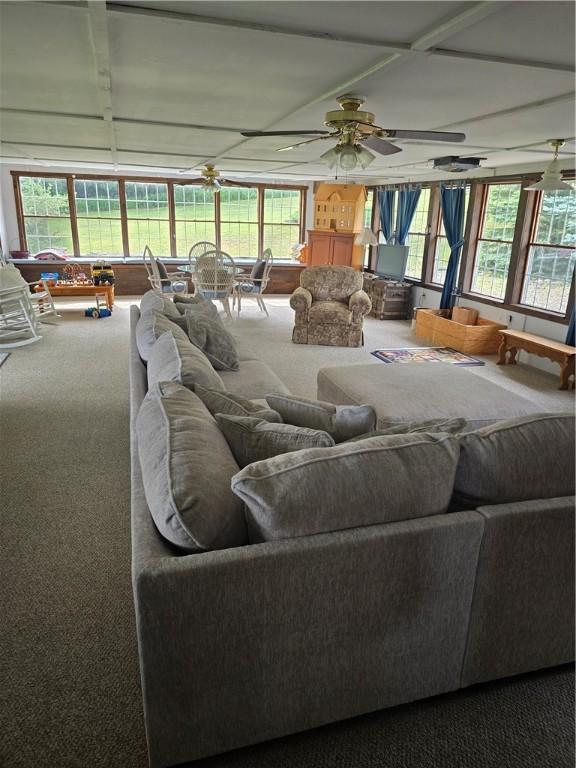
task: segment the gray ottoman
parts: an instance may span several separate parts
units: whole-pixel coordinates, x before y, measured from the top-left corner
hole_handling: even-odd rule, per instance
[[[371,404],[377,411],[379,429],[391,424],[422,421],[437,418],[464,417],[471,427],[480,427],[499,420],[541,412],[536,404],[460,367],[446,364],[405,363],[399,364],[374,364],[328,367],[320,369],[317,380],[318,390],[318,399],[337,404]]]

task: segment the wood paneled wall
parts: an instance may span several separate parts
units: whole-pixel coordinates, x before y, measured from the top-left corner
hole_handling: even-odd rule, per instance
[[[140,295],[146,292],[150,288],[144,263],[124,264],[113,264],[116,279],[115,286],[115,295]],[[300,274],[305,265],[274,265],[271,271],[270,281],[266,292],[276,294],[290,294],[300,283]],[[31,261],[29,264],[16,264],[27,282],[39,281],[41,272],[60,272],[64,264],[69,262],[60,262],[56,263]],[[165,264],[168,272],[177,271],[181,265],[171,264]],[[86,272],[90,266],[86,263]]]

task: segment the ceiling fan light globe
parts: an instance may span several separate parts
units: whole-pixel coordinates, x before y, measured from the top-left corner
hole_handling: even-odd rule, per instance
[[[527,191],[553,191],[568,190],[573,191],[573,187],[562,180],[561,173],[551,173],[545,172],[539,181],[526,188]]]
[[[375,155],[371,152],[359,144],[356,148],[356,155],[358,164],[364,169],[368,167],[375,159]]]
[[[333,147],[321,155],[320,154],[319,160],[327,165],[330,170],[335,167],[338,161],[339,155],[337,148]]]
[[[340,155],[340,167],[344,170],[352,170],[356,167],[358,163],[357,154],[353,146],[346,146],[341,149]]]

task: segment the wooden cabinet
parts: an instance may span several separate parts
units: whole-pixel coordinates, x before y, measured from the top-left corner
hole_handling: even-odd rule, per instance
[[[338,266],[350,266],[360,270],[363,265],[364,247],[355,245],[354,242],[356,233],[344,233],[316,230],[309,230],[308,235],[308,266],[316,266],[328,264]]]

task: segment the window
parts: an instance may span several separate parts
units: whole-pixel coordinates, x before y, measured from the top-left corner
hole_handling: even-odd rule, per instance
[[[216,244],[216,222],[214,193],[211,189],[197,185],[178,185],[174,186],[176,248],[177,255],[182,258],[187,257],[190,249],[196,242],[207,241]]]
[[[256,188],[238,187],[223,187],[220,193],[221,247],[224,251],[234,258],[257,258],[259,254],[258,233],[258,192]]]
[[[62,249],[70,255],[74,252],[72,236],[67,184],[67,180],[63,178],[29,177],[19,177],[24,225],[28,250],[33,253],[50,248]]]
[[[128,234],[130,251],[130,256],[141,257],[147,244],[155,256],[170,256],[170,230],[168,196],[168,185],[164,183],[156,183],[129,181],[125,184]]]
[[[364,213],[364,227],[372,230],[372,222],[374,199],[374,190],[372,189],[367,190],[367,195]],[[366,246],[365,248],[363,268],[369,267],[370,259],[370,246]]]
[[[441,208],[440,206],[439,216],[438,233],[436,240],[436,246],[433,269],[432,282],[442,285],[444,284],[449,259],[451,251],[445,232]],[[470,192],[470,188],[468,185],[465,190],[464,213],[464,226],[466,223]]]
[[[74,184],[74,191],[76,207],[79,246],[81,255],[92,257],[123,256],[123,248],[119,194],[119,185],[117,181],[75,179]]]
[[[430,200],[430,189],[422,189],[406,241],[409,251],[406,266],[405,276],[421,280],[422,276],[425,242],[428,226],[428,215]]]
[[[533,239],[529,246],[527,264],[523,284],[521,303],[526,305],[560,313],[566,312],[572,277],[576,261],[576,196],[574,192],[557,190],[539,193]]]
[[[472,283],[472,292],[489,297],[502,300],[505,294],[520,193],[520,184],[494,184],[485,187],[484,194],[482,218],[474,265]]]
[[[263,249],[270,248],[275,258],[288,258],[292,247],[300,242],[300,220],[301,192],[297,190],[285,190],[269,188],[264,190],[263,235]]]
[[[279,259],[288,256],[292,246],[300,241],[305,201],[305,187],[247,186],[225,186],[218,195],[201,185],[163,178],[151,181],[137,178],[76,177],[72,175],[32,176],[13,171],[22,247],[35,252],[49,248],[59,248],[72,255],[94,258],[129,256],[140,259],[147,244],[156,256],[186,258],[192,245],[200,241],[217,243],[235,258],[258,258],[260,249],[269,247]]]

